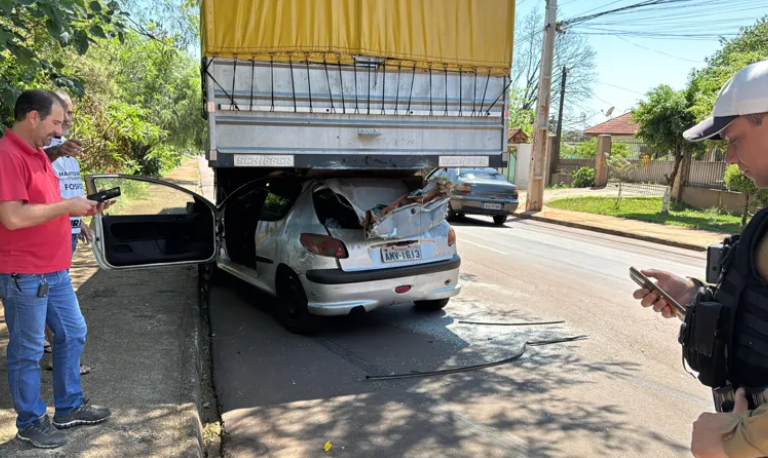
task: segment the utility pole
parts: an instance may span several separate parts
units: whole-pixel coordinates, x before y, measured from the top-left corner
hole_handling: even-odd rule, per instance
[[[534,126],[531,160],[526,205],[526,211],[541,211],[543,204],[544,178],[546,159],[550,97],[554,48],[556,27],[557,0],[547,0],[545,34],[543,44],[537,105],[537,119]]]
[[[553,151],[550,152],[551,158],[551,165],[549,173],[551,174],[556,172],[558,168],[558,164],[560,157],[560,146],[562,139],[562,131],[564,107],[564,103],[566,86],[567,74],[568,72],[567,67],[563,66],[562,71],[559,111],[557,125],[557,130],[553,147]]]

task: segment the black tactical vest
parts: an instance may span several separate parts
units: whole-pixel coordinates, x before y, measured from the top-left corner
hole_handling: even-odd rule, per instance
[[[730,250],[724,263],[725,269],[715,293],[715,300],[730,309],[730,332],[728,336],[727,359],[728,363],[727,376],[730,383],[736,386],[753,387],[768,387],[768,282],[762,281],[755,268],[755,258],[760,241],[768,234],[768,206],[755,215]]]

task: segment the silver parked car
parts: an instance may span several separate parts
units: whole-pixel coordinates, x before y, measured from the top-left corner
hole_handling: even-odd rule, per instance
[[[459,266],[455,233],[443,217],[449,198],[437,199],[428,204],[406,202],[388,213],[381,210],[388,204],[401,200],[409,191],[402,179],[319,179],[301,180],[282,177],[270,177],[243,186],[228,196],[218,206],[184,188],[156,179],[119,175],[95,175],[86,177],[88,189],[106,189],[118,186],[160,187],[169,194],[162,198],[169,208],[153,215],[120,214],[112,209],[93,219],[96,237],[93,247],[97,261],[104,270],[214,262],[218,268],[278,298],[279,314],[288,330],[309,333],[316,325],[316,316],[346,315],[358,311],[370,311],[382,306],[412,302],[420,309],[434,311],[446,306],[450,298],[460,293]],[[361,225],[361,211],[370,218]],[[374,218],[385,213],[386,218]]]
[[[508,182],[506,178],[493,168],[448,168],[439,168],[428,174],[427,181],[443,178],[450,180],[456,186],[448,210],[448,218],[467,215],[479,215],[492,216],[495,224],[503,225],[509,216],[513,214],[518,208],[518,190],[516,186]]]

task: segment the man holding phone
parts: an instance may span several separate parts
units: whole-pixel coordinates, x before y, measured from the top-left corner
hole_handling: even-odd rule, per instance
[[[56,136],[62,136],[65,102],[50,91],[34,90],[21,93],[14,108],[15,123],[0,140],[0,299],[3,303],[9,335],[7,350],[8,383],[16,412],[17,438],[39,448],[55,448],[67,444],[67,436],[57,429],[101,423],[111,416],[109,409],[92,406],[84,396],[81,384],[79,361],[85,342],[87,330],[69,274],[72,259],[70,216],[94,216],[110,205],[89,200],[83,196],[62,200],[58,180],[49,159],[42,149]],[[55,413],[52,423],[46,414],[47,406],[41,395],[40,360],[43,355],[46,323],[52,328],[55,343],[53,380]]]
[[[768,396],[768,226],[768,207],[756,214],[740,236],[732,241],[718,285],[714,287],[664,271],[646,270],[641,273],[656,280],[658,286],[679,303],[688,306],[688,316],[702,315],[718,306],[721,313],[716,321],[717,332],[710,333],[709,340],[723,339],[723,360],[727,361],[723,376],[732,388],[738,387],[730,411],[722,408],[725,413],[703,413],[693,425],[691,452],[696,458],[755,458],[768,456],[768,404],[750,406],[745,389]],[[726,160],[729,164],[738,164],[740,170],[760,188],[768,188],[768,59],[745,67],[723,86],[715,104],[713,116],[685,132],[684,136],[688,141],[724,140],[728,142]],[[675,313],[664,298],[645,287],[634,292],[634,298],[639,299],[643,307],[651,307],[666,318],[676,317]],[[687,335],[696,333],[696,323]]]

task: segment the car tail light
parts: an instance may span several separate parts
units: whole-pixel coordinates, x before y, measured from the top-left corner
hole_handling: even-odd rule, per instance
[[[309,251],[317,255],[344,259],[348,257],[347,251],[342,241],[325,235],[313,234],[306,233],[300,235],[300,243]]]
[[[518,191],[519,190],[515,189],[512,194],[513,199],[518,199],[519,195]]]
[[[400,286],[395,289],[395,292],[398,294],[402,294],[406,293],[411,290],[411,286],[407,285],[403,285],[405,286]]]
[[[455,245],[456,241],[456,235],[455,231],[453,227],[450,227],[448,235],[448,245],[451,246]]]
[[[456,193],[460,195],[467,195],[471,194],[471,185],[467,184],[464,184],[456,186]]]

